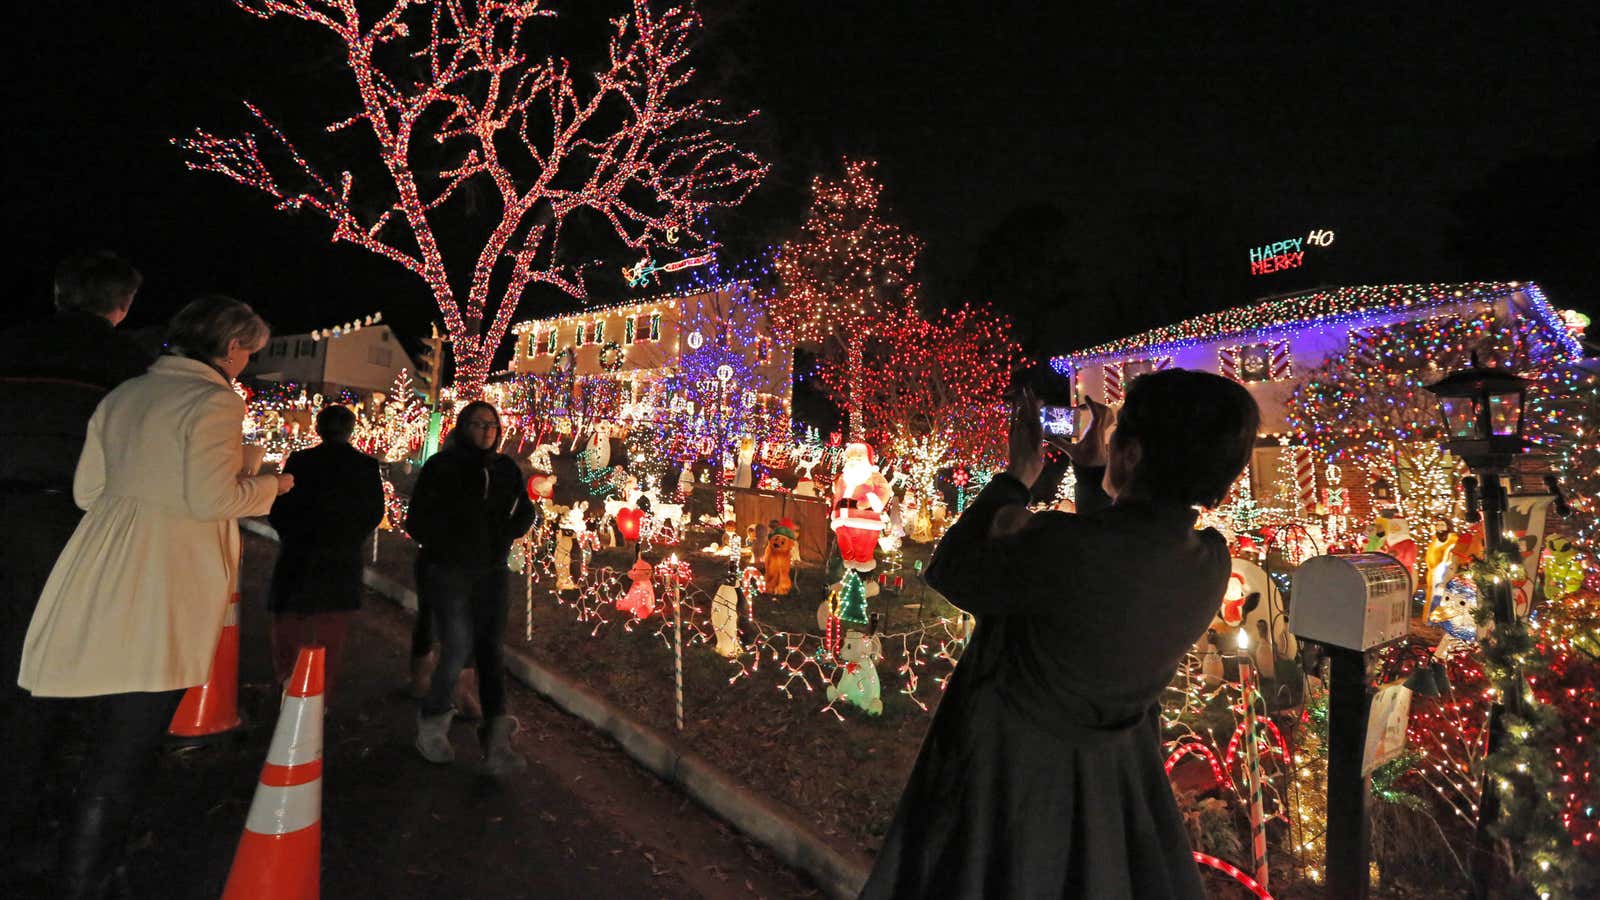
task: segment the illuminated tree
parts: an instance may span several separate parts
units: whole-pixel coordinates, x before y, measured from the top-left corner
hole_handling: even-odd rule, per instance
[[[1005,459],[1006,404],[1003,395],[1015,370],[1023,363],[1021,347],[1012,336],[1009,319],[986,305],[966,306],[927,319],[912,311],[882,323],[877,347],[864,360],[860,382],[864,435],[926,469],[958,463],[996,469]],[[837,396],[846,396],[852,385],[848,362],[824,364],[821,374],[824,382]]]
[[[843,177],[836,180],[813,179],[813,200],[799,237],[781,247],[775,262],[781,285],[772,305],[774,323],[780,333],[803,345],[821,346],[829,357],[843,356],[848,385],[843,392],[849,413],[849,436],[855,440],[864,434],[862,379],[868,343],[885,323],[912,314],[918,287],[913,270],[923,242],[880,216],[882,186],[873,176],[875,163],[863,160],[845,160]]]
[[[512,3],[489,0],[389,0],[365,15],[354,0],[237,0],[241,8],[264,19],[283,14],[331,31],[343,43],[345,69],[353,79],[358,101],[351,115],[326,127],[330,133],[358,128],[374,137],[383,175],[359,184],[348,168],[331,179],[311,163],[258,107],[246,102],[256,127],[235,138],[200,131],[177,143],[190,169],[214,172],[273,196],[283,210],[309,210],[332,223],[332,241],[352,243],[406,267],[424,280],[444,316],[455,358],[458,397],[477,397],[525,289],[536,282],[551,285],[579,298],[586,295],[581,275],[561,254],[562,232],[580,211],[602,217],[623,244],[642,248],[671,229],[692,237],[709,207],[739,203],[766,172],[766,166],[722,136],[749,117],[724,117],[718,100],[690,96],[689,50],[701,20],[689,5],[656,15],[645,0],[633,0],[631,13],[614,19],[606,60],[590,80],[563,57],[537,56],[534,23],[555,16],[540,0]],[[463,226],[483,220],[492,230],[464,256],[447,258],[438,231],[446,217]],[[480,182],[492,198],[488,216],[475,215],[461,195]]]
[[[682,458],[708,458],[721,485],[724,455],[734,453],[740,440],[747,437],[757,442],[788,439],[789,422],[779,398],[763,394],[771,387],[755,372],[761,358],[750,353],[764,338],[759,327],[763,312],[746,286],[731,292],[717,292],[687,312],[679,328],[684,335],[700,334],[699,347],[689,345],[680,355],[675,373],[665,382],[667,453]]]
[[[1396,486],[1400,511],[1420,527],[1436,521],[1458,523],[1456,480],[1463,471],[1459,460],[1442,451],[1438,442],[1443,436],[1436,397],[1424,388],[1448,372],[1468,365],[1473,350],[1484,364],[1509,364],[1513,358],[1494,343],[1494,317],[1485,311],[1472,317],[1411,321],[1351,330],[1349,351],[1332,357],[1306,374],[1288,402],[1289,425],[1322,459],[1364,466],[1374,479],[1382,477]]]

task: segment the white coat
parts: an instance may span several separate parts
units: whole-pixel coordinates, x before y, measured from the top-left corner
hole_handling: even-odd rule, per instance
[[[237,517],[267,514],[276,494],[275,475],[241,477],[244,402],[217,370],[196,360],[164,355],[143,375],[118,386],[100,402],[90,421],[73,483],[74,500],[86,513],[52,570],[27,632],[17,684],[38,696],[71,697],[189,688],[207,680],[240,557]]]

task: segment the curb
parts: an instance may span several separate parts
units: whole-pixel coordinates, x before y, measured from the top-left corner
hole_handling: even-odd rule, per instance
[[[788,865],[809,875],[826,894],[838,900],[856,898],[871,869],[865,860],[853,860],[829,846],[788,813],[734,781],[699,754],[677,749],[661,731],[637,722],[607,700],[508,644],[505,648],[505,665],[512,676],[568,713],[611,737],[632,759],[664,781],[680,788],[697,802],[754,841],[764,845]],[[369,567],[363,567],[363,583],[407,611],[417,611],[416,591]],[[265,521],[239,519],[240,528],[276,542],[278,535]]]

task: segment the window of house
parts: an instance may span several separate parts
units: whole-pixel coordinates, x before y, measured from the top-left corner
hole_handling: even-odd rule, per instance
[[[632,345],[635,341],[635,337],[637,321],[635,317],[629,316],[624,319],[624,345]]]
[[[579,322],[576,326],[575,346],[582,346],[586,341],[586,337],[587,327],[585,323]]]
[[[528,333],[526,353],[527,358],[532,358],[538,355],[539,351],[539,334],[531,329]]]
[[[546,342],[545,349],[547,354],[553,355],[556,353],[558,345],[558,328],[552,328],[546,336]]]
[[[369,348],[368,358],[370,364],[386,367],[390,366],[392,362],[392,349],[379,347],[374,346]]]
[[[600,344],[604,343],[605,339],[605,320],[597,320],[594,324],[593,339],[593,343]]]
[[[1292,360],[1289,343],[1286,339],[1224,348],[1219,349],[1218,370],[1220,374],[1245,384],[1283,380],[1292,377]]]
[[[309,356],[314,357],[316,354],[316,342],[309,339],[304,339],[297,341],[295,357]]]
[[[650,340],[655,341],[660,341],[661,325],[661,313],[652,313],[650,319],[649,330]]]
[[[772,342],[770,338],[762,337],[757,340],[757,359],[759,364],[768,364],[771,359]]]

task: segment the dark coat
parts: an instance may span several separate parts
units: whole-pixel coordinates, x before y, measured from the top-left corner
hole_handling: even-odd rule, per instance
[[[83,515],[71,495],[73,475],[84,444],[88,421],[103,395],[126,380],[144,373],[153,359],[102,317],[63,311],[47,320],[16,326],[0,334],[0,699],[17,693],[16,679],[23,642],[39,596],[56,560]]]
[[[343,443],[328,442],[289,455],[282,471],[295,477],[294,488],[276,499],[268,518],[282,540],[269,595],[269,608],[274,612],[313,613],[355,610],[360,606],[364,542],[383,519],[384,494],[377,460]]]
[[[45,322],[19,326],[0,333],[0,447],[0,484],[30,485],[69,490],[83,444],[88,421],[100,399],[115,386],[144,373],[154,359],[102,317],[78,312],[61,312]]]
[[[1195,531],[1193,510],[1130,502],[1083,514],[1039,513],[1015,534],[991,540],[988,532],[997,510],[1029,499],[1020,481],[998,475],[939,543],[927,571],[928,584],[977,617],[976,629],[939,705],[863,898],[1092,898],[1096,900],[1200,899],[1205,895],[1162,762],[1157,701],[1189,648],[1203,632],[1221,602],[1230,567],[1225,541],[1214,531]]]
[[[485,453],[453,442],[426,462],[416,481],[405,523],[406,532],[421,545],[419,562],[467,568],[504,566],[512,543],[526,533],[536,520],[537,510],[528,497],[520,468],[508,457],[498,453]]]

